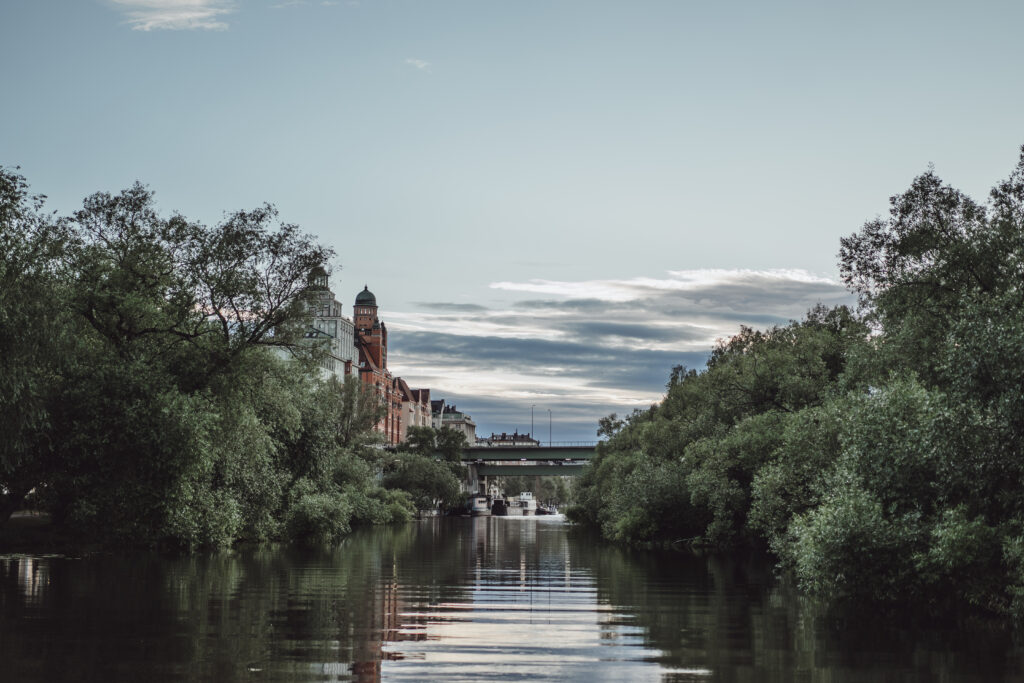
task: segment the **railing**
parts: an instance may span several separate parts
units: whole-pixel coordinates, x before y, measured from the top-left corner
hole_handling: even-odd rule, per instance
[[[563,441],[549,442],[545,441],[539,442],[535,447],[528,444],[516,444],[496,442],[489,444],[483,440],[470,448],[555,448],[576,447],[591,448],[595,447],[600,441]]]

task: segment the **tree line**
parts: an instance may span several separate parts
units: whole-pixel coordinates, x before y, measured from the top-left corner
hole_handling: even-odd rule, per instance
[[[222,547],[241,539],[336,540],[354,525],[409,520],[416,508],[458,503],[456,469],[411,446],[403,454],[384,450],[373,429],[383,411],[376,393],[363,391],[358,380],[322,380],[316,368],[324,350],[303,340],[309,321],[307,276],[314,268],[328,265],[335,254],[292,224],[281,222],[272,205],[229,214],[215,226],[156,212],[153,192],[139,183],[117,194],[94,193],[70,216],[47,211],[44,197],[30,194],[26,179],[15,170],[0,168],[0,526],[25,502],[51,513],[54,525],[76,540],[123,546]],[[457,436],[422,428],[414,443],[444,441],[443,450],[459,447]]]
[[[718,343],[701,373],[681,366],[672,369],[664,401],[621,419],[614,414],[600,421],[598,435],[608,437],[577,487],[573,519],[600,529],[608,539],[632,543],[700,544],[721,548],[752,544],[767,547],[806,590],[842,600],[915,601],[933,605],[965,604],[1024,617],[1024,148],[1016,168],[981,204],[945,183],[931,169],[915,179],[908,190],[891,198],[889,214],[867,222],[860,231],[840,241],[841,279],[858,297],[857,309],[816,307],[801,320],[759,331],[744,327],[736,336]]]

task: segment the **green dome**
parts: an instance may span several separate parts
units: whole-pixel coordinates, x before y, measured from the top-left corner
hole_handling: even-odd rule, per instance
[[[376,306],[376,299],[373,293],[369,291],[367,286],[364,285],[364,290],[358,294],[355,300],[355,305],[360,306],[360,305],[367,306]]]

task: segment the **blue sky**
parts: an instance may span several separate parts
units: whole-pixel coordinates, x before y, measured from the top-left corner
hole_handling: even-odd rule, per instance
[[[672,364],[701,365],[713,341],[747,324],[761,327],[798,317],[816,301],[843,301],[835,264],[839,238],[887,209],[887,200],[932,162],[942,178],[979,198],[1013,167],[1024,136],[1024,5],[1018,2],[703,3],[685,2],[499,2],[216,0],[5,0],[0,7],[0,61],[3,65],[0,164],[17,165],[55,210],[70,211],[94,190],[116,191],[139,179],[155,190],[161,209],[214,223],[226,212],[272,201],[286,221],[297,223],[338,251],[333,288],[347,306],[365,283],[376,294],[391,334],[390,364],[414,386],[428,386],[477,418],[481,432],[529,428],[529,408],[553,412],[555,439],[591,439],[598,417],[658,401]]]

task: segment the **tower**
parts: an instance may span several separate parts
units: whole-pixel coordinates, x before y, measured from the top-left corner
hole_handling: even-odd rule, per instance
[[[364,330],[370,330],[377,319],[377,315],[378,307],[376,301],[375,295],[369,291],[367,286],[364,286],[364,290],[357,294],[354,305],[353,315],[356,330],[360,332]]]
[[[355,334],[353,322],[342,315],[342,306],[330,289],[328,272],[321,266],[316,266],[308,275],[306,292],[309,316],[309,326],[304,336],[308,343],[320,345],[326,352],[320,363],[324,375],[343,377],[351,373],[357,361],[358,355],[355,343]]]
[[[386,328],[377,316],[378,308],[374,294],[364,285],[364,290],[357,294],[354,305],[354,321],[357,337],[360,342],[360,347],[377,368],[385,370],[387,366],[387,335]]]

